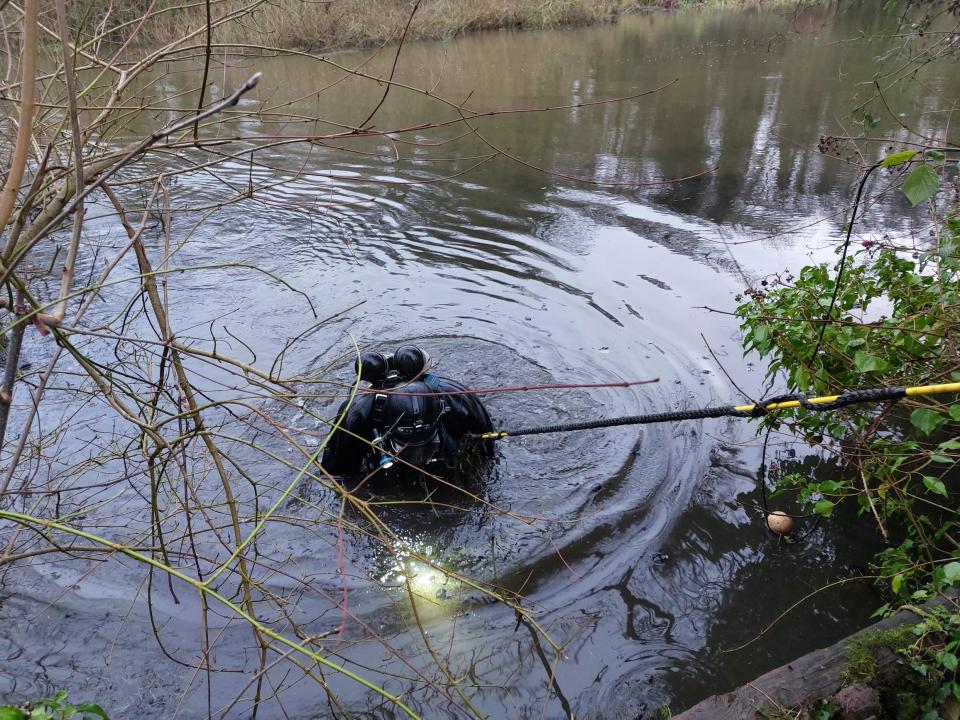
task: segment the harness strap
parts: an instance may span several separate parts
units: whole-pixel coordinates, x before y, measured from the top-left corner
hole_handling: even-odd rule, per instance
[[[388,397],[389,396],[383,393],[375,393],[372,407],[371,418],[373,422],[376,426],[381,426],[383,423],[384,413]]]

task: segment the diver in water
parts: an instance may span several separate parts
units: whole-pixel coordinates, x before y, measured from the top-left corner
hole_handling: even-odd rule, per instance
[[[429,355],[418,347],[408,345],[400,347],[392,356],[370,351],[362,353],[355,372],[372,387],[357,396],[347,410],[339,431],[334,431],[323,454],[322,465],[332,474],[355,478],[367,476],[378,470],[389,475],[397,475],[418,468],[432,474],[448,474],[460,465],[463,436],[492,431],[492,423],[486,410],[476,395],[460,394],[468,389],[458,382],[429,373]],[[492,455],[491,441],[478,441],[470,444],[477,459],[484,460]],[[338,417],[344,412],[345,402],[338,411]]]

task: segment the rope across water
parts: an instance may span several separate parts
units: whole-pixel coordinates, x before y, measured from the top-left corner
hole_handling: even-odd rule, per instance
[[[798,408],[820,412],[833,410],[856,404],[896,401],[908,396],[918,396],[951,393],[960,393],[960,383],[907,387],[892,387],[858,390],[835,395],[810,398],[802,394],[790,394],[768,399],[762,404],[711,407],[698,409],[629,416],[576,423],[539,426],[479,434],[480,439],[494,440],[510,437],[582,430],[629,425],[647,424],[720,417],[733,417],[756,418],[774,411]]]

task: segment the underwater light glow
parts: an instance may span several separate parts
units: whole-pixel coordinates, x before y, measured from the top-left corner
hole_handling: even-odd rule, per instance
[[[436,567],[418,560],[410,559],[405,562],[404,578],[410,589],[411,593],[417,597],[438,605],[443,602],[451,599],[460,592],[462,585],[459,581]]]

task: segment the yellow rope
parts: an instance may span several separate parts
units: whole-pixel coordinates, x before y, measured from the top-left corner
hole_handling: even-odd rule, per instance
[[[910,387],[906,389],[906,396],[916,396],[933,395],[947,393],[955,393],[960,392],[960,382],[956,383],[952,383],[933,385]]]
[[[922,396],[949,393],[960,393],[960,382],[952,383],[909,387],[904,390],[907,396]],[[801,403],[798,399],[774,403],[763,406],[764,410],[769,411],[796,408],[801,407]],[[806,399],[808,403],[813,404],[834,402],[841,396],[831,395]],[[733,407],[735,411],[750,412],[757,407],[753,404]]]

